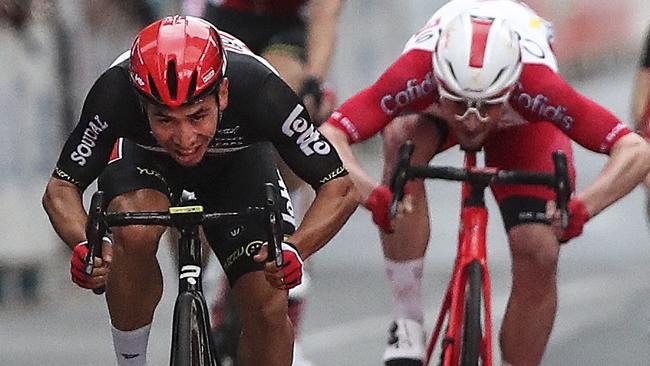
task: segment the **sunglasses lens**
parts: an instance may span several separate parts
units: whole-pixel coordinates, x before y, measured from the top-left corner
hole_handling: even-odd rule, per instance
[[[440,97],[449,101],[448,105],[449,105],[455,115],[457,120],[465,120],[472,114],[476,115],[479,120],[486,123],[490,119],[489,112],[494,108],[500,107],[509,97],[510,91],[505,92],[504,94],[493,97],[489,99],[481,100],[468,100],[450,92],[439,83],[438,88]]]

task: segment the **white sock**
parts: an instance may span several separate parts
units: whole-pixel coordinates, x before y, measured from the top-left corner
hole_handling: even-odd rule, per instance
[[[393,315],[395,319],[404,318],[411,319],[423,323],[423,314],[421,294],[421,284],[424,259],[420,258],[417,259],[397,262],[386,258],[386,269],[388,278],[391,286],[394,302]]]
[[[130,331],[122,331],[117,329],[113,326],[111,326],[114,347],[118,366],[146,366],[146,355],[151,324],[149,324],[137,329]]]

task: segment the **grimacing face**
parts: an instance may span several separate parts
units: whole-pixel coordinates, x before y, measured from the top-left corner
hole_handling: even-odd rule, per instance
[[[218,101],[215,93],[193,103],[174,108],[148,103],[145,109],[151,130],[158,143],[177,163],[183,166],[195,166],[202,160],[216,132],[220,114],[227,106],[228,100],[228,79],[223,79],[219,88],[219,97]]]
[[[487,117],[487,121],[481,121],[475,113],[469,113],[464,119],[459,119],[458,116],[462,116],[467,108],[466,102],[457,102],[441,97],[440,102],[441,109],[445,119],[451,131],[456,137],[461,147],[466,150],[473,151],[477,151],[481,149],[490,132],[496,128],[497,124],[501,117],[504,109],[504,103],[485,105],[481,111],[481,115]]]

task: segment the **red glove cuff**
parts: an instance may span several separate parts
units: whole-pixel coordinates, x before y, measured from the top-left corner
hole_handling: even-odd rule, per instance
[[[282,249],[284,264],[284,274],[285,288],[290,289],[298,285],[302,282],[303,268],[303,260],[297,248],[293,243],[287,242],[282,242]]]
[[[365,207],[372,212],[373,222],[382,229],[385,233],[393,233],[394,231],[391,225],[391,221],[389,213],[389,210],[393,195],[389,188],[384,185],[379,185],[372,191],[365,204]]]
[[[85,259],[89,251],[89,248],[86,241],[82,241],[75,246],[72,253],[70,261],[71,263],[71,275],[72,281],[82,287],[86,288],[90,287],[88,283],[90,276],[86,274],[85,269]]]
[[[570,200],[568,207],[569,213],[569,222],[568,226],[564,231],[561,242],[566,242],[573,238],[578,236],[582,234],[584,225],[591,217],[591,215],[588,211],[582,200],[575,197]]]

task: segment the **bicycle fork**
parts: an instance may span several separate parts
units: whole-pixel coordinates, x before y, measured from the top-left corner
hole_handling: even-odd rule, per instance
[[[461,220],[462,226],[459,230],[458,253],[456,258],[451,280],[426,352],[425,365],[429,365],[434,350],[446,319],[448,324],[442,340],[441,353],[441,366],[459,366],[459,363],[463,333],[463,321],[465,317],[465,310],[466,288],[468,284],[470,267],[475,261],[480,266],[482,274],[483,324],[479,358],[483,361],[482,365],[492,366],[492,334],[490,279],[487,263],[486,246],[486,236],[488,213],[484,205],[468,206],[463,205],[461,212]]]

